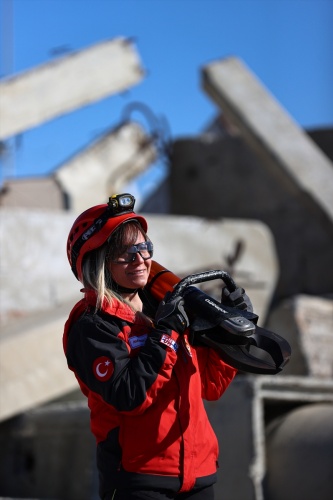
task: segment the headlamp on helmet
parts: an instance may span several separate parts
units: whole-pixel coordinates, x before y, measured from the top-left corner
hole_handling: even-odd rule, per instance
[[[108,205],[112,212],[112,215],[119,215],[123,213],[132,212],[134,208],[135,202],[135,197],[128,193],[124,193],[126,194],[118,194],[112,195],[109,199]]]

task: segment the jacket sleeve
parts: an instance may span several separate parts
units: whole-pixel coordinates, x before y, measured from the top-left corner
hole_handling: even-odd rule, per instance
[[[100,395],[105,402],[111,405],[119,411],[139,414],[145,411],[154,401],[158,394],[170,379],[177,356],[177,333],[173,331],[171,336],[161,331],[147,327],[147,335],[137,338],[143,342],[135,354],[131,353],[129,346],[124,340],[123,332],[117,318],[107,322],[95,315],[85,315],[73,324],[68,339],[66,355],[69,367],[75,374],[84,393],[94,392]]]
[[[202,398],[211,401],[219,399],[225,391],[237,373],[236,369],[228,365],[223,361],[220,358],[217,352],[213,349],[206,347],[196,347],[199,370],[201,375],[202,393]]]

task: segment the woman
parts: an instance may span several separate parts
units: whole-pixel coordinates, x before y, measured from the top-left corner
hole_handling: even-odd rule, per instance
[[[156,499],[213,499],[213,485],[216,480],[218,444],[205,412],[203,400],[217,400],[229,385],[237,371],[225,364],[213,350],[206,347],[193,347],[189,345],[187,334],[189,322],[181,298],[169,303],[164,300],[158,305],[145,289],[151,266],[153,246],[147,235],[147,220],[133,212],[134,198],[127,194],[111,197],[109,203],[90,208],[78,217],[69,233],[67,251],[70,264],[75,275],[83,284],[84,297],[73,309],[65,326],[64,347],[69,367],[74,373],[82,391],[88,399],[91,416],[91,429],[97,440],[97,463],[100,480],[100,497],[107,500]]]

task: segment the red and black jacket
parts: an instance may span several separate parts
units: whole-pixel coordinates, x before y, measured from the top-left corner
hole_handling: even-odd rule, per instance
[[[205,411],[202,399],[217,400],[223,393],[234,377],[236,370],[225,364],[211,348],[190,346],[186,335],[180,336],[175,332],[156,329],[142,313],[136,313],[124,303],[114,300],[112,306],[104,304],[102,311],[94,312],[95,296],[87,292],[84,298],[73,309],[65,325],[64,348],[69,368],[74,372],[82,391],[88,399],[91,416],[91,429],[97,440],[97,463],[99,471],[101,495],[120,487],[148,487],[165,488],[175,491],[188,491],[195,488],[215,483],[218,454],[218,443]]]

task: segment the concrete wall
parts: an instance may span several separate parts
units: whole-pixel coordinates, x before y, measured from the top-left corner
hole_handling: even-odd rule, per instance
[[[0,207],[25,207],[28,209],[41,209],[46,208],[50,210],[62,210],[66,208],[67,199],[62,189],[53,177],[42,177],[38,178],[27,178],[10,180],[5,182],[0,191]]]
[[[171,213],[184,215],[191,214],[214,218],[254,219],[261,220],[270,228],[274,237],[280,266],[280,276],[276,291],[276,300],[299,293],[320,294],[332,293],[333,288],[332,252],[333,244],[333,224],[321,210],[315,210],[312,203],[310,210],[306,196],[300,190],[297,196],[291,195],[284,185],[276,180],[244,142],[241,137],[224,137],[209,134],[196,138],[175,140],[170,172],[170,187]]]
[[[235,57],[228,57],[218,61],[211,62],[202,69],[202,83],[205,90],[221,109],[231,123],[238,127],[247,143],[263,162],[264,166],[290,194],[297,197],[301,194],[307,199],[309,210],[322,210],[333,224],[333,164],[323,152],[306,134],[303,130],[242,61]]]
[[[0,426],[0,444],[1,448],[0,469],[0,498],[23,498],[69,500],[98,500],[98,480],[95,465],[95,456],[96,448],[95,441],[89,430],[89,413],[85,402],[72,402],[65,404],[59,404],[44,408],[37,409],[10,420]]]

